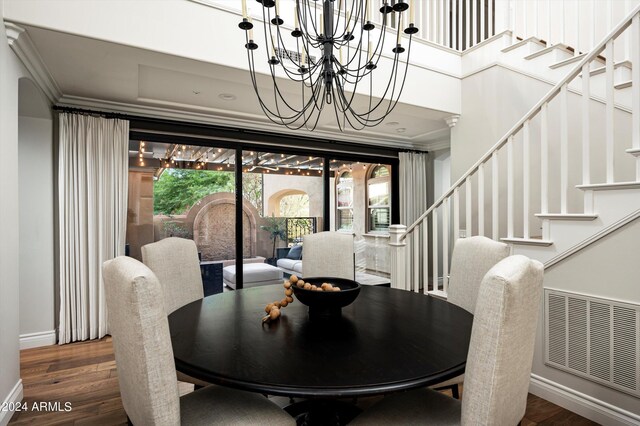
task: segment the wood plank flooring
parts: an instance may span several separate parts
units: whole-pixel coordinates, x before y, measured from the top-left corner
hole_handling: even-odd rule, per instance
[[[21,352],[21,373],[24,389],[24,400],[29,408],[29,411],[16,412],[11,420],[9,425],[126,425],[126,416],[121,402],[111,338],[107,337],[101,340],[25,350]],[[525,417],[522,422],[522,426],[543,425],[594,425],[597,424],[538,397],[530,394]],[[31,411],[33,404],[41,402],[59,403],[61,411]],[[192,385],[180,383],[180,394],[192,391]],[[71,403],[71,411],[63,411],[67,402]]]

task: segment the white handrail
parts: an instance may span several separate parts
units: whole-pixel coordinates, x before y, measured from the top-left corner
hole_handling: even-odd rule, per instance
[[[632,22],[633,17],[640,13],[640,4],[634,8],[632,12],[608,33],[567,75],[563,78],[539,101],[488,151],[462,176],[435,202],[412,224],[400,238],[401,241],[405,239],[432,211],[441,205],[443,201],[452,195],[455,189],[461,186],[469,177],[475,173],[480,165],[488,161],[495,152],[505,145],[507,141],[521,129],[526,121],[530,120],[539,112],[542,107],[556,97],[562,88],[580,74],[583,67],[598,57],[605,48],[608,42],[618,37]],[[614,57],[606,58],[613,63]]]

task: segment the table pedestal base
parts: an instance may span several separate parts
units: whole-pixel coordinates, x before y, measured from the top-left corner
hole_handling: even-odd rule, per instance
[[[295,419],[298,426],[340,426],[345,425],[355,418],[362,410],[353,404],[344,401],[327,399],[309,399],[289,405],[283,409]]]

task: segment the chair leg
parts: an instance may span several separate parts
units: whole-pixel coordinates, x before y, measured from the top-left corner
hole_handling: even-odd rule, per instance
[[[460,399],[459,394],[459,387],[456,383],[456,385],[452,385],[451,388],[453,398],[458,399]]]
[[[453,384],[455,385],[444,386],[444,387],[435,388],[436,391],[449,390],[451,391],[452,395],[452,397],[456,399],[460,399],[459,396],[459,388],[457,384]]]
[[[133,426],[133,422],[132,424],[131,420],[127,414],[127,425],[129,426]]]

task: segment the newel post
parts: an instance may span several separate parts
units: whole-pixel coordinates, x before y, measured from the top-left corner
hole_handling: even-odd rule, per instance
[[[402,237],[406,231],[407,227],[404,225],[389,225],[389,231],[390,237],[389,241],[390,249],[390,264],[391,286],[393,288],[407,289],[406,270],[406,241]]]

